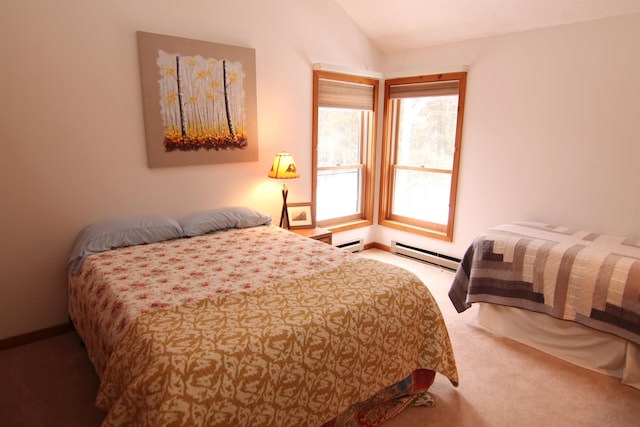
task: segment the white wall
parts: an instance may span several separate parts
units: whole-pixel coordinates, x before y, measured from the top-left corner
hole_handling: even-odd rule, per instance
[[[420,237],[377,226],[375,240],[386,245],[393,239],[459,257],[475,235],[494,225],[515,220],[534,220],[604,233],[640,238],[640,75],[640,14],[630,16],[524,32],[385,56],[383,72],[398,75],[410,75],[423,72],[445,72],[465,64],[469,66],[456,215],[453,243]]]
[[[132,214],[161,213],[176,216],[211,207],[245,204],[260,208],[279,220],[281,182],[265,177],[276,152],[285,149],[293,153],[303,178],[289,182],[289,201],[311,201],[311,63],[330,63],[361,69],[380,69],[379,53],[335,4],[321,0],[177,0],[112,0],[106,1],[68,0],[9,0],[0,5],[0,50],[3,62],[0,68],[0,184],[2,201],[0,259],[0,339],[64,323],[67,303],[65,264],[77,232],[85,225],[101,218]],[[259,162],[163,169],[147,169],[135,32],[138,30],[255,48],[257,67]]]

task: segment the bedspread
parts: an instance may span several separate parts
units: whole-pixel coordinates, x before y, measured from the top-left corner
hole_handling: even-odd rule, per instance
[[[318,274],[283,279],[273,285],[190,302],[140,316],[126,328],[115,347],[103,376],[97,400],[99,406],[110,412],[104,425],[239,425],[280,426],[321,425],[344,411],[351,403],[368,399],[382,388],[401,380],[418,368],[430,369],[445,375],[456,385],[458,380],[452,349],[441,313],[428,290],[418,278],[404,269],[355,256]]]
[[[192,301],[259,288],[284,279],[299,277],[340,265],[350,253],[311,239],[306,239],[273,225],[240,229],[229,229],[195,237],[116,249],[92,255],[83,264],[79,274],[69,276],[69,313],[76,329],[82,338],[98,375],[102,375],[113,348],[126,326],[139,316]]]
[[[466,251],[448,295],[458,312],[466,310],[473,302],[486,302],[516,307],[547,314],[557,318],[576,322],[594,329],[613,334],[640,345],[640,242],[620,237],[604,235],[533,222],[519,222],[496,227],[477,237]]]

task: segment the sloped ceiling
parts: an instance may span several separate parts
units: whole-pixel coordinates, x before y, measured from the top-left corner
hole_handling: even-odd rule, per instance
[[[470,39],[578,22],[636,13],[640,13],[640,0],[334,0],[353,20],[380,50],[385,53],[408,50]]]

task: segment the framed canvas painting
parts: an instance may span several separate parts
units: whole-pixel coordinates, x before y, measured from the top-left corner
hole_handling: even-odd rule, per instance
[[[148,163],[149,168],[257,161],[258,155],[255,49],[137,31],[137,39]]]

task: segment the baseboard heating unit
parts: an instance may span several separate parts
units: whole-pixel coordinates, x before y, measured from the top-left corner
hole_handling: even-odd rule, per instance
[[[364,240],[362,239],[357,239],[359,240],[349,241],[334,245],[339,248],[345,249],[351,252],[360,252],[364,250]]]
[[[394,241],[391,241],[391,252],[395,254],[412,258],[432,264],[454,271],[458,268],[461,259],[459,259],[446,255],[408,245]]]

